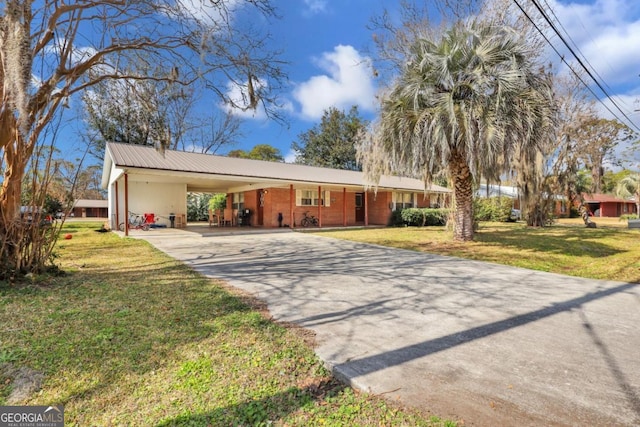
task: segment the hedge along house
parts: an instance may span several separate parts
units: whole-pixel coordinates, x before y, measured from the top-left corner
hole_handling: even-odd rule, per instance
[[[249,217],[244,217],[243,225],[258,227],[298,226],[305,213],[317,217],[320,226],[387,225],[393,210],[398,208],[440,206],[447,204],[450,190],[435,185],[425,190],[424,182],[416,179],[383,175],[375,191],[361,172],[341,170],[293,164],[244,159],[168,150],[161,154],[154,147],[116,143],[107,143],[105,152],[102,187],[108,190],[108,204],[110,224],[114,230],[127,218],[126,212],[142,215],[152,212],[159,224],[180,226],[186,226],[187,192],[227,193],[227,210],[233,210],[233,218],[237,221],[239,213],[249,212]]]

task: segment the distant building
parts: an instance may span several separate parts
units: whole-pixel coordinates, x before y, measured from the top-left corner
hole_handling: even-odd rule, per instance
[[[481,184],[476,192],[476,197],[484,198],[503,197],[509,198],[513,200],[512,208],[516,209],[520,209],[520,198],[518,188],[513,186],[493,185]]]
[[[611,195],[594,193],[595,194],[585,194],[584,199],[585,203],[588,207],[590,212],[597,217],[620,217],[621,215],[632,214],[636,213],[636,204],[635,199],[621,199]]]
[[[490,185],[485,184],[481,184],[475,194],[478,197],[484,198],[501,197],[505,197],[513,200],[512,205],[512,209],[521,210],[521,203],[522,203],[518,187],[494,184]],[[558,217],[567,217],[570,213],[567,208],[566,198],[560,195],[556,195],[554,205],[554,215]]]
[[[71,213],[73,217],[80,218],[108,218],[108,200],[99,200],[79,199],[74,202],[73,208]]]

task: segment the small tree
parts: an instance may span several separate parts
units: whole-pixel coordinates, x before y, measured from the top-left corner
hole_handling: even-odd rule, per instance
[[[210,198],[209,203],[208,209],[212,211],[217,210],[225,209],[227,205],[227,198],[226,194],[222,193],[216,193]]]
[[[230,151],[227,155],[228,157],[232,157],[250,159],[268,161],[280,162],[284,162],[284,158],[281,153],[279,149],[267,144],[258,144],[249,151],[241,150],[234,150]]]
[[[626,199],[634,197],[636,206],[636,213],[640,219],[640,173],[634,173],[622,179],[618,184],[615,191],[617,196]]]
[[[187,221],[202,221],[208,219],[208,212],[211,195],[207,194],[199,193],[189,193],[187,196]]]
[[[613,161],[612,156],[615,148],[621,143],[632,140],[636,135],[629,127],[615,120],[604,119],[596,117],[591,117],[580,125],[577,129],[576,138],[580,141],[581,145],[579,153],[586,167],[590,170],[592,178],[592,186],[590,190],[593,194],[602,192],[603,179],[604,175],[604,164],[606,160]]]
[[[82,97],[85,117],[89,133],[88,143],[92,154],[98,159],[103,160],[106,141],[153,146],[164,146],[168,149],[206,153],[214,153],[222,147],[233,144],[241,134],[240,127],[241,120],[230,110],[214,109],[205,116],[196,112],[194,107],[204,91],[199,82],[194,82],[187,86],[177,84],[171,81],[139,79],[104,80],[85,91]],[[162,76],[163,69],[156,66],[152,72],[146,62],[134,65],[134,69],[126,74],[144,76],[148,74]]]
[[[349,170],[362,170],[357,162],[355,145],[358,134],[368,127],[368,122],[360,117],[357,106],[353,106],[348,114],[333,107],[325,111],[319,125],[298,136],[300,142],[293,142],[292,147],[296,154],[295,162],[307,165]]]

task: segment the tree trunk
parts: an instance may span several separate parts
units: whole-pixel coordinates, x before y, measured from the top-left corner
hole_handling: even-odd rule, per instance
[[[0,191],[0,209],[1,215],[0,232],[6,233],[7,228],[7,224],[13,223],[19,214],[19,210],[21,203],[21,195],[22,183],[25,167],[23,156],[21,150],[21,135],[17,128],[18,125],[13,115],[10,111],[5,111],[0,122],[3,128],[0,134],[0,146],[3,150],[4,177]]]
[[[463,154],[458,152],[454,152],[451,157],[449,168],[454,190],[455,203],[454,222],[454,240],[461,241],[469,241],[473,240],[474,234],[473,202],[473,185],[471,173],[469,167]]]
[[[0,122],[3,126],[0,136],[0,146],[3,150],[4,177],[0,190],[0,278],[3,279],[12,277],[25,268],[29,268],[30,261],[29,250],[37,250],[29,244],[34,240],[25,237],[31,230],[27,230],[21,218],[20,210],[22,203],[22,186],[27,162],[32,151],[31,146],[26,144],[18,127],[17,121],[11,110],[5,110]],[[31,213],[35,218],[35,213]]]

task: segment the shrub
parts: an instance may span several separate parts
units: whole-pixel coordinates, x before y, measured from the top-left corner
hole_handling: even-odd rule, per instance
[[[210,210],[218,210],[226,208],[227,205],[226,194],[222,193],[216,193],[210,198],[208,208]]]
[[[208,218],[208,210],[209,200],[211,196],[207,194],[189,193],[187,196],[187,221],[206,221]]]
[[[402,210],[393,210],[389,218],[388,225],[396,227],[403,226],[405,225],[403,221],[402,216],[401,214]]]
[[[436,208],[407,208],[400,211],[400,216],[403,224],[409,226],[438,226],[445,225],[448,217],[449,211],[448,209]]]
[[[486,221],[505,222],[510,220],[511,216],[511,211],[513,204],[513,199],[506,197],[493,197],[489,198],[474,198],[474,221]]]
[[[638,215],[636,214],[623,214],[625,215],[621,215],[619,219],[620,221],[632,219],[638,219]]]

